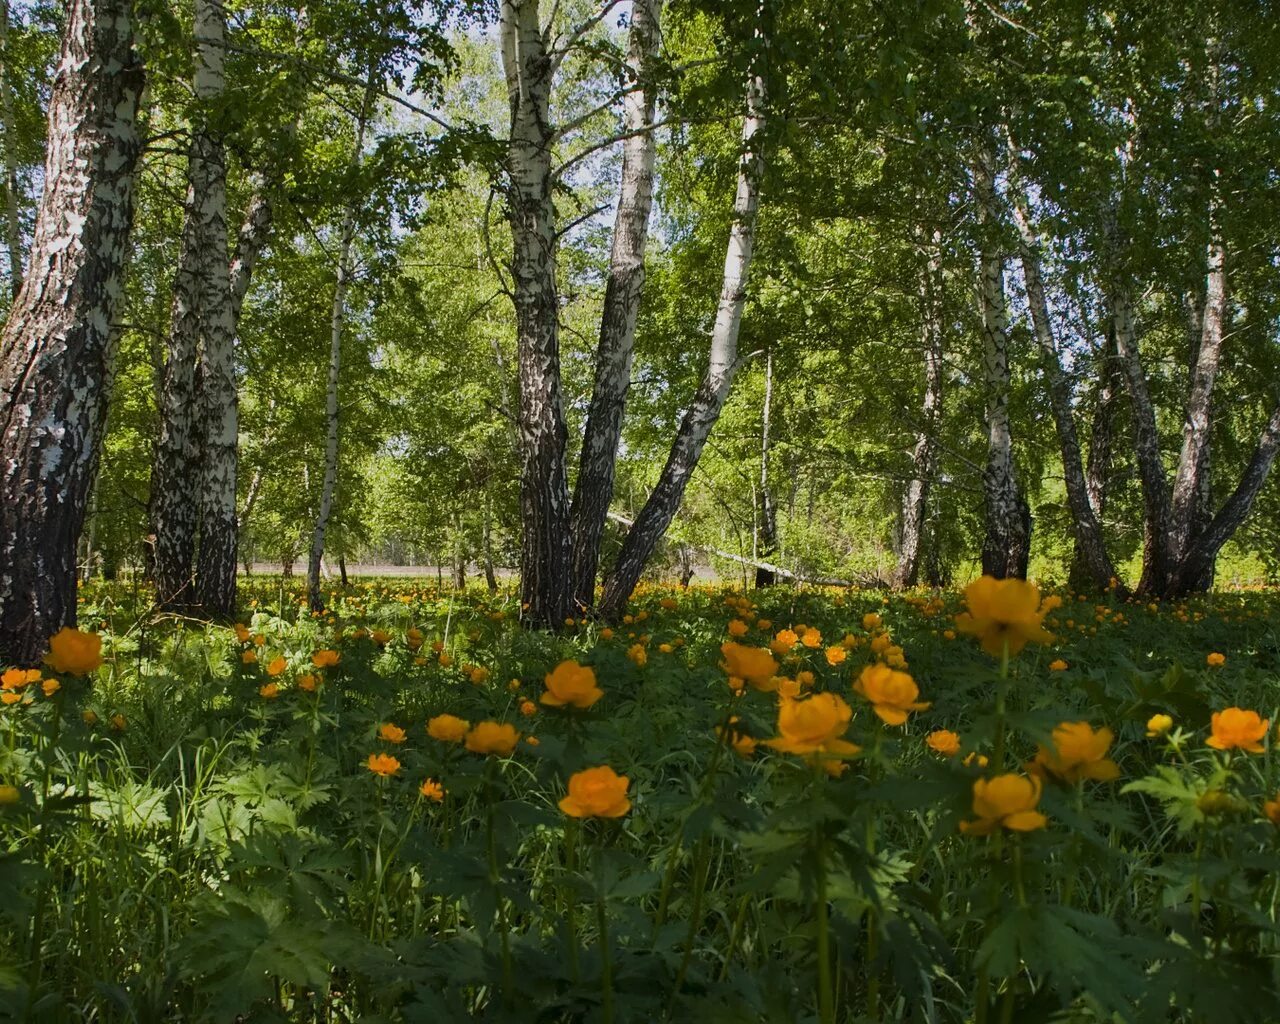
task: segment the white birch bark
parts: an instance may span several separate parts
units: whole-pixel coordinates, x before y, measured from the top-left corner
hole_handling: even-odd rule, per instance
[[[517,416],[521,470],[521,596],[525,620],[535,625],[557,627],[573,614],[572,537],[566,459],[567,429],[564,417],[560,367],[555,215],[551,158],[555,133],[550,122],[549,105],[553,68],[540,22],[537,0],[502,0],[499,36],[510,107],[510,136],[507,157],[507,210],[513,238],[512,278],[516,317],[520,401]]]
[[[620,188],[596,358],[594,387],[586,424],[572,506],[574,587],[577,605],[586,608],[594,602],[601,540],[613,491],[616,459],[630,379],[636,322],[643,290],[648,224],[652,205],[656,142],[653,131],[642,130],[654,121],[657,88],[651,79],[661,43],[660,22],[661,0],[634,0],[628,46],[628,71],[639,87],[624,97],[623,131],[631,134],[624,140]]]
[[[981,234],[978,287],[983,339],[983,369],[986,400],[988,455],[983,477],[986,530],[982,553],[983,573],[999,578],[1025,577],[1028,563],[1031,527],[1030,511],[1016,480],[1008,406],[1010,386],[1006,306],[1004,284],[1004,257],[997,237],[1001,221],[995,183],[995,155],[991,144],[983,144],[973,164],[974,194],[978,224]]]
[[[601,610],[605,618],[619,618],[647,562],[679,508],[685,490],[731,388],[738,365],[738,338],[753,250],[764,163],[762,148],[765,119],[763,78],[753,72],[746,87],[746,104],[733,217],[725,258],[722,286],[710,345],[708,369],[681,422],[660,479],[627,534],[616,563],[605,584]]]
[[[0,337],[0,663],[34,664],[58,627],[76,622],[75,554],[104,431],[114,354],[114,320],[123,295],[123,269],[132,219],[134,169],[141,146],[135,119],[145,78],[134,48],[136,21],[131,0],[72,0],[67,9],[61,53],[51,92],[43,193],[37,213],[28,273]]]
[[[1105,590],[1116,574],[1089,492],[1076,426],[1070,385],[1065,375],[1050,315],[1041,266],[1041,241],[1032,223],[1026,195],[1016,163],[1018,155],[1010,146],[1009,192],[1013,218],[1019,235],[1019,249],[1034,336],[1040,349],[1052,414],[1057,432],[1069,507],[1071,511],[1076,548],[1099,590]]]

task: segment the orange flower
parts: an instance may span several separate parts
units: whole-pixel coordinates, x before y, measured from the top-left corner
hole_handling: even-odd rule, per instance
[[[1268,731],[1271,721],[1262,719],[1256,711],[1232,707],[1213,714],[1211,727],[1212,735],[1207,742],[1209,746],[1222,750],[1242,749],[1250,753],[1264,753],[1262,742]]]
[[[777,656],[782,656],[790,652],[799,640],[798,634],[790,629],[783,629],[777,633],[770,643],[770,648]]]
[[[510,724],[493,721],[482,721],[472,728],[465,736],[465,746],[470,752],[491,755],[509,756],[514,750],[520,738],[518,731]]]
[[[444,742],[460,742],[466,735],[470,728],[470,723],[464,719],[450,714],[441,714],[430,719],[427,724],[427,732],[432,738]]]
[[[298,677],[297,684],[298,689],[308,692],[314,692],[317,687],[317,676],[308,673]]]
[[[804,755],[816,760],[832,775],[839,775],[846,766],[840,758],[857,754],[861,748],[840,738],[847,729],[852,716],[852,710],[846,702],[835,694],[823,692],[802,700],[785,698],[780,702],[777,727],[779,735],[763,742],[780,752]]]
[[[1212,652],[1206,656],[1206,664],[1210,667],[1220,667],[1225,664],[1226,656],[1218,652]]]
[[[815,649],[822,645],[822,637],[820,631],[815,628],[806,628],[800,636],[800,643],[807,648]]]
[[[848,653],[845,647],[841,645],[837,645],[826,648],[825,655],[826,660],[830,666],[835,667],[843,663],[848,658]]]
[[[1051,662],[1048,667],[1050,671],[1058,672],[1067,670],[1069,666],[1065,660],[1058,658]]]
[[[1025,580],[1011,578],[998,580],[989,576],[983,576],[969,585],[964,592],[968,611],[955,617],[959,631],[978,638],[984,651],[996,657],[1001,656],[1006,646],[1010,655],[1016,655],[1028,642],[1047,643],[1053,638],[1043,627],[1043,619],[1052,606],[1047,601],[1042,605],[1038,588]]]
[[[897,726],[905,723],[909,712],[928,709],[932,703],[916,701],[919,694],[918,686],[909,674],[878,664],[866,666],[853,685],[854,691],[872,704],[875,714],[887,724]]]
[[[739,756],[746,758],[753,755],[757,746],[757,741],[743,730],[739,724],[740,718],[736,715],[729,718],[727,731],[724,727],[717,726],[716,731],[717,736],[723,740],[727,739],[729,744]]]
[[[10,668],[0,675],[0,689],[14,691],[20,690],[29,685],[41,680],[41,671],[37,669],[24,670],[19,668]]]
[[[425,798],[438,802],[442,802],[445,795],[445,789],[439,781],[432,779],[425,779],[421,785],[419,792]]]
[[[635,663],[639,667],[644,667],[647,663],[647,652],[642,643],[637,643],[630,646],[627,651],[627,657]]]
[[[1280,792],[1277,792],[1276,796],[1263,804],[1263,813],[1273,825],[1280,827]]]
[[[278,685],[274,682],[263,685],[259,690],[259,695],[265,699],[274,699],[278,696],[280,691]]]
[[[51,697],[60,690],[61,684],[58,680],[54,679],[43,680],[41,686],[44,696]]]
[[[492,674],[488,668],[481,666],[470,666],[467,672],[468,677],[471,683],[478,686],[486,682]]]
[[[728,623],[728,633],[733,637],[740,637],[746,634],[749,630],[748,624],[740,619],[735,618]]]
[[[1157,714],[1148,719],[1146,730],[1146,736],[1149,738],[1155,738],[1163,735],[1169,731],[1174,725],[1174,720],[1169,714]]]
[[[730,641],[721,645],[721,650],[724,660],[720,666],[729,676],[743,679],[757,689],[769,691],[772,679],[777,674],[779,666],[776,660],[770,652],[761,648],[750,647]]]
[[[251,649],[243,651],[241,657],[243,664],[255,664],[258,660],[257,652]]]
[[[313,653],[311,660],[314,666],[321,669],[334,666],[338,664],[340,660],[340,655],[337,651],[329,649],[322,649]]]
[[[526,699],[521,702],[519,709],[521,715],[527,717],[533,716],[537,711],[537,706],[531,701]]]
[[[369,635],[374,643],[380,647],[384,647],[392,638],[390,633],[381,629],[376,629]]]
[[[940,729],[929,734],[925,740],[927,746],[935,752],[947,757],[952,757],[959,753],[961,742],[958,734],[950,730]]]
[[[284,673],[287,667],[287,660],[282,656],[276,656],[266,667],[266,673],[271,677],[276,677]]]
[[[385,723],[380,726],[378,734],[378,738],[384,741],[396,744],[404,743],[407,735],[405,730],[391,723]]]
[[[862,622],[863,629],[869,632],[879,629],[883,623],[882,617],[878,614],[874,612],[869,612],[863,615]]]
[[[962,821],[959,829],[967,834],[986,835],[1000,827],[1018,831],[1030,831],[1046,827],[1047,818],[1036,809],[1041,793],[1041,781],[1037,778],[1004,773],[990,779],[978,779],[974,781],[972,810],[978,819],[974,821]]]
[[[391,755],[376,753],[369,755],[366,766],[371,772],[382,777],[393,775],[401,768],[401,762]]]
[[[593,668],[580,665],[576,660],[564,660],[544,677],[545,690],[539,701],[545,705],[559,707],[570,706],[582,709],[590,707],[604,695],[598,684]]]
[[[568,795],[559,802],[560,808],[566,815],[577,818],[595,817],[616,818],[623,816],[630,810],[631,803],[626,794],[629,786],[629,778],[615,773],[610,766],[600,766],[582,770],[573,774],[568,781]]]
[[[1119,767],[1106,755],[1114,739],[1113,731],[1105,726],[1095,731],[1086,721],[1060,723],[1052,732],[1054,751],[1039,745],[1035,761],[1027,768],[1038,776],[1050,775],[1069,783],[1075,783],[1084,779],[1099,781],[1112,781],[1119,777]]]

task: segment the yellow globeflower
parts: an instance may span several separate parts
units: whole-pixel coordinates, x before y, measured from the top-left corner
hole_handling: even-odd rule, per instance
[[[721,645],[721,652],[724,659],[720,666],[729,676],[741,678],[757,689],[768,690],[772,680],[777,674],[779,667],[778,663],[770,651],[761,648],[751,647],[730,641]]]
[[[939,729],[929,734],[925,740],[927,746],[933,751],[946,757],[952,757],[959,753],[961,746],[960,736],[951,730]]]
[[[1009,655],[1018,654],[1028,642],[1047,643],[1053,638],[1043,627],[1043,618],[1057,603],[1047,600],[1042,604],[1038,588],[1027,581],[1015,578],[1001,579],[983,576],[969,585],[964,592],[968,611],[956,616],[956,626],[959,631],[975,637],[988,654],[999,657],[1007,645]]]
[[[1273,799],[1264,802],[1263,807],[1263,813],[1273,825],[1280,827],[1280,791],[1276,795]]]
[[[630,781],[628,777],[619,775],[609,766],[600,766],[582,770],[573,774],[568,781],[568,795],[559,801],[560,808],[566,815],[577,818],[597,817],[608,818],[622,817],[631,809],[631,803],[626,794]]]
[[[1028,769],[1038,775],[1049,774],[1066,782],[1074,783],[1084,779],[1099,781],[1112,781],[1120,775],[1116,762],[1105,756],[1115,738],[1112,730],[1104,727],[1095,731],[1086,721],[1061,723],[1052,731],[1054,750],[1039,746],[1036,757]]]
[[[1218,652],[1212,652],[1206,656],[1206,664],[1210,667],[1220,667],[1225,664],[1226,656]]]
[[[340,659],[340,655],[337,651],[329,649],[321,649],[312,654],[312,662],[315,667],[320,668],[331,667],[337,665]]]
[[[1173,718],[1167,714],[1156,714],[1149,719],[1146,726],[1146,735],[1149,739],[1161,736],[1168,732],[1173,726],[1174,722]]]
[[[101,653],[101,637],[95,633],[84,632],[68,626],[61,629],[49,639],[50,650],[44,661],[57,672],[80,676],[96,670],[103,664]]]
[[[918,702],[919,691],[916,683],[909,674],[892,669],[884,665],[876,664],[865,667],[853,686],[854,691],[872,704],[875,714],[887,724],[895,726],[902,725],[907,719],[909,712],[924,710],[932,705],[927,702]]]
[[[1222,750],[1241,749],[1251,753],[1264,753],[1261,741],[1265,738],[1270,726],[1270,719],[1264,719],[1255,711],[1232,707],[1212,714],[1211,736],[1207,742],[1209,746]]]
[[[396,744],[400,744],[406,741],[406,731],[392,723],[385,723],[380,726],[378,734],[378,738],[384,741]]]
[[[1038,778],[1003,773],[990,779],[978,779],[974,781],[972,811],[977,820],[960,822],[960,831],[974,835],[986,835],[1001,827],[1016,831],[1032,831],[1046,826],[1047,818],[1036,809],[1041,793],[1041,783]]]
[[[471,726],[467,720],[450,714],[441,714],[430,719],[427,724],[427,732],[432,738],[444,742],[460,742],[465,737]]]
[[[422,796],[437,802],[443,801],[445,794],[444,786],[437,780],[431,779],[425,779],[421,785],[419,791]]]
[[[366,766],[371,772],[382,777],[386,777],[397,773],[401,766],[401,761],[390,755],[377,753],[369,755]]]
[[[509,756],[514,750],[520,738],[520,734],[512,725],[489,720],[480,722],[466,734],[465,745],[468,750],[474,753],[490,755]]]
[[[282,656],[276,656],[266,667],[267,674],[272,677],[276,677],[284,673],[287,667],[287,660]]]
[[[584,666],[573,660],[564,660],[544,677],[545,692],[541,695],[540,702],[545,705],[558,707],[569,706],[577,708],[589,708],[605,694],[598,686],[596,676],[592,668]]]
[[[777,726],[779,735],[763,742],[780,752],[803,755],[817,761],[830,774],[839,775],[846,767],[840,757],[851,756],[860,752],[861,747],[840,738],[847,729],[853,713],[848,704],[837,695],[825,691],[805,699],[784,699],[780,702]]]

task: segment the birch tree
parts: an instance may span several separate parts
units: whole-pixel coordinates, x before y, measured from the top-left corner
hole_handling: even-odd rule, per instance
[[[76,620],[75,553],[103,437],[113,365],[113,327],[123,291],[122,275],[132,218],[134,169],[141,146],[136,121],[145,75],[135,50],[136,16],[131,0],[72,0],[67,10],[64,37],[49,105],[49,128],[43,187],[27,274],[0,339],[0,660],[29,665],[39,657],[53,631]]]
[[[636,325],[645,276],[645,253],[652,200],[657,141],[650,128],[656,112],[655,62],[661,45],[660,0],[636,0],[632,7],[628,49],[628,73],[632,89],[624,96],[622,172],[595,366],[594,388],[587,418],[572,505],[573,565],[576,604],[584,609],[594,603],[602,535],[613,494],[616,459],[630,381]]]
[[[665,465],[654,488],[628,532],[616,562],[605,583],[601,612],[606,618],[619,618],[639,579],[644,567],[678,510],[686,488],[726,400],[740,364],[737,345],[753,251],[764,164],[763,149],[765,118],[764,77],[754,69],[748,79],[735,198],[718,305],[709,348],[707,371],[681,421]]]

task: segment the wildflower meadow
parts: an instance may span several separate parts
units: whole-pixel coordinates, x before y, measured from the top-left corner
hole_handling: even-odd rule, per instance
[[[514,598],[376,579],[329,595],[329,611],[312,615],[296,587],[252,586],[241,623],[195,629],[138,619],[123,587],[81,588],[82,630],[63,630],[40,668],[5,670],[0,714],[1,1000],[13,1020],[153,1021],[1160,1021],[1262,1022],[1275,1019],[1280,941],[1280,765],[1276,750],[1277,594],[1221,594],[1165,605],[1087,598],[984,577],[955,594],[643,587],[617,628],[572,621],[557,636],[522,630]]]

